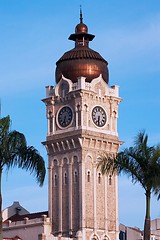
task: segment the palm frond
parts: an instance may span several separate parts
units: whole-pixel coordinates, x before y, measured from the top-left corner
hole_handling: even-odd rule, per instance
[[[17,131],[10,131],[10,118],[8,115],[7,117],[0,119],[0,169],[2,169],[5,165],[7,170],[11,168],[16,166],[20,168],[28,170],[31,174],[33,173],[36,177],[38,183],[42,186],[44,181],[46,171],[45,168],[45,164],[44,160],[39,153],[34,147],[28,147],[27,144],[25,136],[21,133]]]
[[[105,153],[103,154],[99,157],[99,161],[98,162],[97,167],[101,172],[104,176],[104,174],[109,175],[113,175],[115,171],[117,171],[118,164],[117,162],[117,158],[113,158],[107,155],[109,154]]]
[[[45,178],[46,171],[45,167],[45,163],[44,159],[40,156],[39,152],[32,146],[28,147],[25,147],[21,148],[18,156],[19,160],[18,158],[17,166],[20,168],[25,169],[28,171],[30,171],[31,175],[33,173],[36,177],[38,183],[42,186]]]
[[[119,152],[115,158],[108,157],[110,153],[106,153],[101,156],[100,155],[100,160],[98,163],[98,168],[101,170],[102,174],[113,174],[115,170],[120,174],[122,173],[126,175],[131,179],[134,184],[138,182],[139,183],[140,183],[145,190],[146,191],[151,191],[152,190],[157,195],[160,190],[160,146],[155,147],[151,146],[148,146],[148,135],[144,133],[146,132],[144,131],[140,131],[142,132],[139,132],[135,139],[134,146],[132,147],[127,148],[120,152]]]
[[[8,115],[7,117],[1,118],[0,119],[0,144],[3,143],[3,139],[7,136],[9,132],[10,122],[10,118]]]

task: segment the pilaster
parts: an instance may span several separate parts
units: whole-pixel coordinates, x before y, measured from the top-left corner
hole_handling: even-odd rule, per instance
[[[72,223],[72,186],[73,182],[72,171],[72,163],[69,163],[69,214],[70,212],[69,217],[69,222],[70,236],[72,233],[72,228],[73,230]]]
[[[85,229],[86,224],[85,219],[86,219],[85,204],[85,198],[86,200],[85,195],[85,166],[84,162],[80,162],[79,167],[80,171],[79,172],[79,181],[80,185],[79,189],[80,201],[80,229],[82,229],[82,240],[86,240],[86,227]]]
[[[51,220],[52,223],[52,206],[53,196],[52,192],[53,184],[52,178],[53,174],[53,167],[51,163],[51,161],[49,161],[48,174],[48,187],[49,185],[48,194],[48,204],[49,216]]]
[[[58,218],[59,224],[59,232],[60,236],[62,232],[62,212],[63,208],[62,201],[62,181],[63,183],[62,178],[62,166],[60,163],[59,168],[59,220]]]

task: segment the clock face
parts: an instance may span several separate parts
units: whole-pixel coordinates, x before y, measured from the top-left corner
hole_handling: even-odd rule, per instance
[[[99,127],[103,127],[106,123],[107,119],[107,116],[105,110],[100,106],[95,106],[92,111],[92,119],[95,125]]]
[[[72,121],[73,115],[72,109],[68,106],[65,106],[61,108],[58,114],[58,122],[60,126],[61,127],[65,127],[69,126]]]

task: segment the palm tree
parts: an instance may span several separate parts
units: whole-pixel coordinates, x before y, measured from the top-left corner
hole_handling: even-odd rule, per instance
[[[124,149],[124,151],[119,152],[116,157],[108,157],[107,153],[100,157],[100,161],[98,162],[98,166],[103,174],[109,174],[111,175],[118,171],[118,174],[123,173],[130,177],[133,183],[140,183],[145,192],[146,200],[146,212],[144,226],[144,240],[150,240],[150,205],[151,193],[157,194],[160,199],[160,145],[154,146],[148,146],[148,135],[144,131],[140,131],[137,136],[136,135],[134,146],[129,148]]]
[[[10,129],[11,121],[9,116],[5,117],[0,119],[0,240],[2,240],[3,239],[2,234],[2,199],[1,186],[2,172],[5,167],[8,170],[13,167],[17,166],[19,168],[25,169],[29,171],[35,175],[36,179],[40,186],[42,186],[44,181],[46,171],[45,168],[45,164],[44,160],[33,146],[27,146],[26,140],[24,135],[21,133],[17,131],[10,131]]]

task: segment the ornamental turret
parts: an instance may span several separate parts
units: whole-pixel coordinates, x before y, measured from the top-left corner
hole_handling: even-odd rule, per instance
[[[108,74],[108,62],[97,52],[89,48],[89,42],[93,40],[95,36],[91,34],[88,33],[88,29],[87,25],[83,23],[82,11],[80,9],[80,22],[75,28],[75,33],[69,36],[69,40],[73,40],[75,43],[75,48],[69,51],[65,52],[61,58],[57,61],[56,66],[57,64],[56,71],[56,83],[58,83],[62,76],[62,75],[66,78],[70,79],[73,83],[77,82],[77,78],[82,76],[86,78],[86,82],[90,82],[95,78],[99,77],[100,73],[102,76],[106,83],[108,83],[109,79]]]

